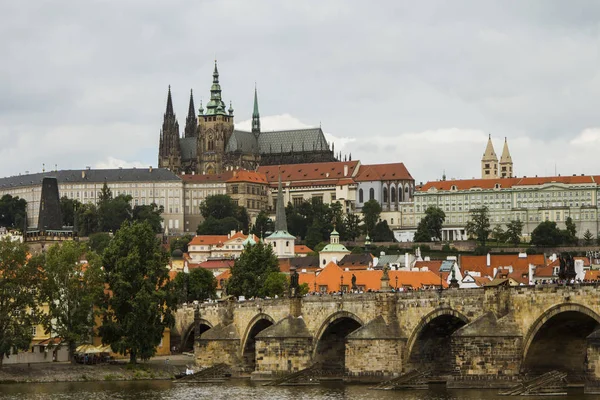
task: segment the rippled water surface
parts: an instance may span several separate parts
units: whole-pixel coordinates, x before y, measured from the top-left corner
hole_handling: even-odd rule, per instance
[[[27,400],[48,399],[100,400],[109,399],[145,400],[166,399],[180,400],[187,399],[235,400],[254,399],[279,399],[283,400],[296,399],[404,399],[408,400],[495,399],[509,399],[509,397],[498,396],[496,390],[447,390],[443,387],[417,391],[379,391],[369,390],[368,386],[335,384],[312,386],[280,387],[265,387],[247,381],[235,381],[218,384],[180,384],[164,381],[149,381],[147,382],[98,382],[76,383],[20,384],[8,384],[0,385],[0,400],[23,399]],[[600,400],[600,396],[592,395],[572,394],[568,396],[554,396],[525,397],[529,400],[575,399]]]

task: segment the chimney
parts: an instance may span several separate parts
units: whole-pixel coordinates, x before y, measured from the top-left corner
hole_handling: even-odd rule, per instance
[[[149,166],[149,171],[151,174],[153,169],[152,166]]]
[[[348,174],[348,165],[344,165],[344,176],[346,177]]]
[[[407,252],[406,252],[404,256],[405,262],[405,268],[409,269],[409,256]]]
[[[86,175],[86,174],[85,170],[82,170],[81,173],[81,178],[84,179],[85,179]]]
[[[491,263],[491,257],[490,253],[487,253],[486,262],[487,267],[490,267]]]

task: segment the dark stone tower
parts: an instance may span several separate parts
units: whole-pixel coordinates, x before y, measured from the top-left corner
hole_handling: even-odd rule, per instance
[[[62,218],[57,178],[45,177],[42,182],[42,187],[39,212],[38,225],[38,230],[45,232],[51,230],[62,230]]]
[[[178,173],[181,167],[181,152],[179,138],[179,126],[173,108],[170,86],[169,85],[166,110],[164,116],[163,124],[160,135],[159,154],[158,164],[159,168],[166,168],[176,173]]]
[[[198,120],[195,113],[195,109],[192,90],[190,92],[190,97],[188,115],[186,119],[186,123],[184,133],[185,138],[197,137]]]

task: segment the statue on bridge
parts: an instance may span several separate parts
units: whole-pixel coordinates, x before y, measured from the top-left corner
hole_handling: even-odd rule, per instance
[[[352,274],[351,283],[351,288],[353,291],[357,291],[358,289],[356,283],[356,278],[355,274]]]
[[[300,297],[299,286],[299,275],[296,269],[294,267],[294,270],[290,277],[289,296],[291,298],[296,297]]]
[[[559,258],[560,265],[558,275],[559,279],[564,280],[568,282],[576,277],[576,273],[574,265],[574,259],[571,254],[567,253],[563,253]]]

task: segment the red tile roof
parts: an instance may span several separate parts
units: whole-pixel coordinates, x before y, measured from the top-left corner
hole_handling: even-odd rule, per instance
[[[308,247],[305,245],[296,245],[295,244],[294,249],[295,254],[307,254],[312,252],[313,250]]]
[[[197,235],[189,242],[188,246],[199,245],[217,245],[222,243],[230,239],[227,235]]]
[[[234,264],[234,260],[228,259],[224,259],[220,260],[208,260],[198,264],[198,266],[207,269],[212,269],[231,268]]]
[[[420,269],[424,267],[426,267],[431,271],[436,272],[434,273],[439,273],[439,270],[442,264],[443,260],[432,260],[430,261],[416,261],[414,267],[414,268],[418,268]]]
[[[277,183],[280,172],[283,181],[288,182],[294,182],[294,186],[297,186],[296,182],[300,181],[336,181],[343,178],[352,178],[355,174],[360,161],[347,161],[343,162],[330,162],[303,164],[294,164],[280,165],[262,166],[258,168],[258,172],[265,174],[268,181],[272,183]],[[347,175],[344,175],[344,169],[345,165],[348,169]]]
[[[456,190],[467,190],[476,188],[485,189],[491,189],[495,188],[496,184],[499,184],[501,189],[510,188],[516,186],[536,186],[551,183],[574,184],[578,184],[595,183],[600,184],[600,177],[585,176],[561,176],[539,177],[506,178],[486,179],[473,179],[451,180],[429,182],[417,188],[418,191],[427,191],[432,188],[446,191],[451,190],[452,186],[456,186]]]
[[[317,290],[322,286],[326,285],[328,291],[338,291],[342,282],[342,275],[344,286],[351,287],[352,275],[356,275],[356,286],[365,286],[365,290],[380,290],[383,271],[379,270],[366,270],[344,271],[334,263],[330,262],[316,277]],[[425,286],[440,286],[440,277],[430,271],[388,271],[390,286],[396,287],[396,276],[398,279],[398,287],[404,287],[408,288],[419,289]],[[312,271],[305,273],[299,273],[299,284],[307,283],[310,291],[314,290],[315,280],[315,275]],[[446,282],[442,282],[443,286],[447,287]]]
[[[223,287],[221,285],[221,281],[226,282],[231,276],[231,271],[229,270],[227,270],[216,276],[215,278],[217,282],[217,289],[223,289]]]
[[[403,163],[390,163],[388,164],[383,164],[361,165],[358,172],[357,176],[355,177],[355,181],[370,181],[393,180],[414,180]]]
[[[228,183],[239,182],[249,182],[263,184],[267,184],[268,182],[264,173],[257,172],[253,171],[241,170],[233,171],[233,176],[227,180]]]
[[[529,264],[538,265],[544,265],[545,262],[544,255],[529,255],[525,258],[519,258],[518,254],[513,254],[499,255],[495,254],[490,256],[490,266],[487,266],[487,256],[485,255],[480,256],[464,255],[460,257],[460,266],[462,271],[473,271],[480,272],[482,276],[488,276],[493,277],[493,270],[496,268],[512,266],[514,272],[509,276],[514,277],[513,274],[521,274],[526,270],[528,273]]]
[[[586,270],[584,279],[587,280],[600,280],[600,270]]]

